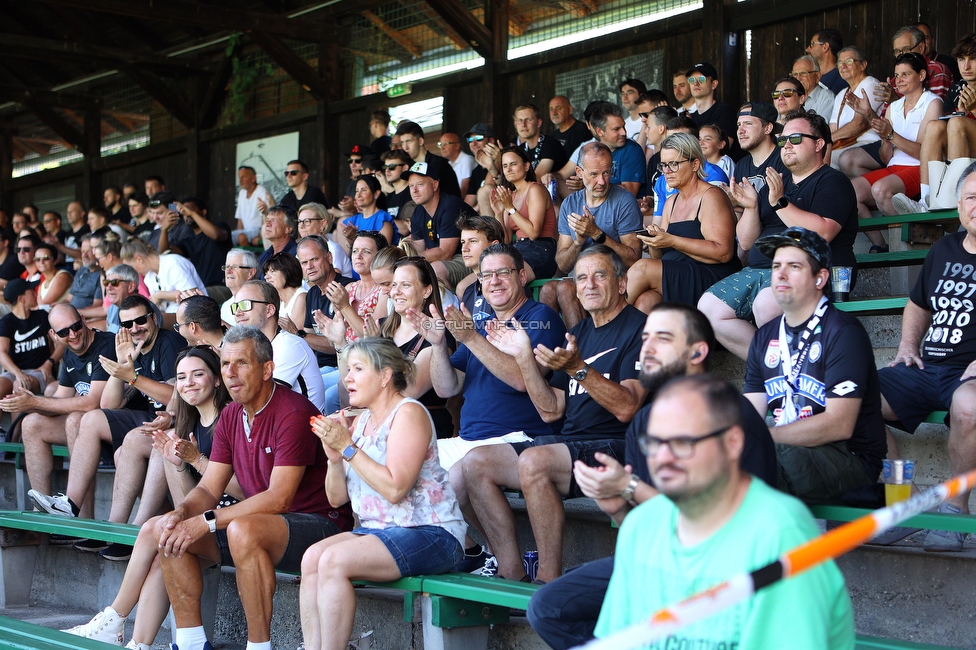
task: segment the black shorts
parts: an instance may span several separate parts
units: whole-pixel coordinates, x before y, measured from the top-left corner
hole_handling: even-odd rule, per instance
[[[156,418],[156,411],[150,411],[132,410],[124,409],[101,409],[105,415],[111,431],[113,451],[118,450],[121,446],[128,432],[145,424],[152,421]]]
[[[288,542],[284,554],[275,566],[275,570],[287,573],[299,573],[301,569],[301,561],[306,550],[315,543],[343,531],[325,516],[314,513],[285,513],[280,515],[285,521],[288,527]],[[235,566],[229,546],[226,530],[221,529],[216,531],[216,540],[220,554],[220,563],[224,566]]]
[[[906,366],[902,364],[892,367],[885,367],[878,370],[879,382],[881,393],[900,421],[892,424],[901,429],[913,433],[932,411],[950,410],[954,391],[972,378],[960,382],[960,377],[966,369],[941,366],[929,363],[922,370],[915,366]]]
[[[519,455],[528,448],[551,444],[564,444],[569,450],[571,465],[580,460],[588,466],[595,467],[602,466],[599,462],[595,460],[595,453],[600,452],[611,456],[623,465],[625,457],[626,443],[624,438],[577,440],[571,437],[555,436],[539,436],[529,442],[517,443],[511,445]],[[571,471],[569,491],[565,498],[578,498],[585,497],[576,482],[575,476]]]

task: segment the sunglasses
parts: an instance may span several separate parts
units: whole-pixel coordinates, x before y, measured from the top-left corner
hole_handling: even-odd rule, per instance
[[[485,135],[471,135],[466,138],[467,142],[470,143],[477,141],[481,141],[485,139]]]
[[[696,76],[688,76],[688,83],[696,83],[703,84],[707,81],[707,77],[703,75]]]
[[[33,252],[34,249],[30,247],[18,247],[17,249],[16,247],[16,252],[21,253]]]
[[[350,164],[361,164],[362,162],[362,158],[348,158],[347,161]]]
[[[777,136],[776,141],[777,146],[783,148],[788,141],[792,146],[797,146],[801,144],[803,138],[808,138],[812,140],[816,140],[820,138],[809,134],[801,133],[793,133],[795,134]]]
[[[301,170],[286,170],[284,173],[285,176],[296,176],[302,173]]]
[[[254,304],[272,304],[272,303],[265,301],[244,299],[231,304],[231,312],[233,316],[240,312],[250,312],[253,308]]]
[[[651,114],[651,112],[639,112],[638,115],[645,120],[649,118]]]
[[[790,98],[794,96],[798,92],[794,89],[785,89],[781,90],[776,90],[771,93],[772,99],[776,100],[781,97]]]
[[[127,282],[125,280],[116,278],[114,279],[109,279],[105,280],[105,284],[110,285],[108,286],[116,287],[125,282]]]
[[[79,320],[67,327],[55,331],[56,336],[60,338],[65,338],[69,335],[69,331],[72,332],[77,332],[81,330],[84,326],[82,321]]]
[[[36,257],[35,255],[34,261],[37,262],[50,261],[53,259],[50,257]]]
[[[120,321],[120,327],[123,329],[131,329],[133,325],[137,325],[141,326],[146,324],[149,319],[149,314],[145,314],[134,319],[125,321]]]
[[[384,169],[390,171],[394,170],[401,166],[403,166],[402,162],[401,164],[388,164],[384,166]]]

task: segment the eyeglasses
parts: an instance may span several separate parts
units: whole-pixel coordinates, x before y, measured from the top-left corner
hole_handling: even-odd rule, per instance
[[[189,325],[195,322],[196,321],[189,321],[187,322],[182,324],[178,323],[174,323],[173,328],[174,326],[174,330],[178,333],[180,332],[180,328],[184,326]]]
[[[21,253],[33,252],[34,249],[31,247],[18,247],[17,249],[16,247],[16,252]]]
[[[679,436],[668,439],[662,439],[649,434],[638,438],[639,449],[647,456],[654,456],[659,450],[662,445],[666,445],[674,456],[679,459],[687,459],[693,457],[695,452],[695,446],[700,442],[721,435],[731,428],[731,425],[699,437],[687,436]]]
[[[148,322],[150,315],[147,313],[134,319],[125,321],[120,321],[120,327],[123,329],[131,329],[133,325],[137,325],[141,326],[146,324]]]
[[[254,304],[273,304],[267,301],[244,299],[231,304],[231,312],[233,316],[240,312],[250,312],[253,308]]]
[[[116,278],[114,279],[107,279],[104,283],[110,286],[115,287],[127,281],[121,279]]]
[[[510,277],[512,273],[517,272],[518,269],[511,268],[513,269],[500,269],[492,271],[480,272],[477,275],[478,279],[483,283],[487,282],[497,277],[502,280],[506,280]]]
[[[69,335],[69,331],[72,332],[77,332],[81,330],[84,325],[82,321],[83,320],[79,320],[67,327],[55,331],[56,336],[60,338],[65,338]]]
[[[486,136],[482,135],[471,135],[466,137],[467,142],[470,143],[477,141],[481,141],[485,139]]]
[[[801,144],[803,138],[808,138],[812,140],[818,140],[819,138],[813,135],[802,133],[793,133],[795,134],[777,136],[776,141],[777,146],[783,148],[788,141],[792,145],[797,146]]]
[[[314,218],[309,218],[301,219],[297,221],[298,225],[306,227],[310,225],[315,221],[320,221],[324,219],[316,217]],[[242,268],[249,268],[247,267],[239,267]]]
[[[855,63],[859,63],[865,61],[860,59],[850,58],[845,59],[839,59],[837,62],[838,65],[842,65],[849,66]]]
[[[696,76],[688,76],[688,83],[696,83],[703,84],[707,81],[707,77],[703,75]]]
[[[690,162],[690,159],[684,159],[686,160],[681,160],[669,162],[664,162],[658,163],[657,167],[658,171],[663,173],[667,171],[674,173],[676,173],[682,163]]]
[[[35,256],[34,261],[37,262],[41,262],[50,261],[53,259],[50,257],[39,257]]]
[[[796,71],[790,73],[790,76],[794,78],[799,78],[815,74],[818,72],[814,71]]]
[[[639,112],[638,115],[645,120],[648,119],[651,114],[651,112]]]
[[[794,96],[798,92],[794,89],[784,89],[780,90],[772,91],[771,95],[773,100],[779,99],[781,96],[786,98],[790,98]]]
[[[348,158],[347,161],[350,164],[362,164],[362,158]]]
[[[811,41],[808,46],[811,47],[819,45],[823,45],[825,44],[824,42],[812,41]]]
[[[296,176],[302,173],[301,170],[285,170],[284,175],[287,176]]]
[[[252,267],[240,265],[222,265],[221,268],[222,271],[232,270],[236,270],[251,269],[255,267]]]
[[[896,57],[911,52],[920,46],[923,42],[920,42],[912,46],[894,49],[893,50],[893,56]]]

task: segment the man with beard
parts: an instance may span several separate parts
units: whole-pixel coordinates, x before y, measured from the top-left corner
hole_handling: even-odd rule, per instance
[[[638,507],[621,526],[615,553],[617,561],[594,633],[602,638],[647,620],[654,612],[735,576],[768,564],[786,552],[818,536],[819,530],[809,511],[799,501],[754,478],[739,466],[745,445],[742,396],[731,384],[709,376],[676,378],[660,389],[652,406],[645,435],[640,438],[648,469],[661,494]],[[664,644],[677,648],[779,648],[787,638],[790,648],[853,650],[855,638],[852,608],[843,577],[832,559],[718,614],[675,630]]]
[[[704,374],[708,369],[710,352],[716,348],[713,331],[704,315],[690,306],[674,303],[659,303],[648,314],[642,334],[639,382],[653,399],[659,388],[674,377]],[[557,650],[573,647],[593,638],[593,632],[614,566],[614,556],[582,565],[537,591],[530,604],[527,615],[535,631],[550,645]],[[578,462],[574,468],[574,477],[585,495],[596,500],[598,505],[619,524],[632,508],[658,494],[640,450],[638,441],[646,432],[653,401],[635,414],[627,431],[625,465],[600,452],[594,457],[603,467],[590,467]],[[741,456],[741,470],[754,475],[771,485],[776,485],[776,466],[774,445],[764,421],[740,395],[743,416],[744,446]]]

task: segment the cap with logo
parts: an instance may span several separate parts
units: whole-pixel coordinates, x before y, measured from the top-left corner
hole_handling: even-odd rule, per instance
[[[466,138],[471,135],[481,135],[487,137],[495,137],[492,128],[485,123],[476,123],[463,135]]]
[[[743,105],[738,112],[738,116],[754,116],[766,122],[774,125],[773,133],[778,135],[782,130],[782,125],[777,123],[778,117],[778,112],[772,104],[765,102],[756,101]]]
[[[830,268],[831,262],[831,253],[829,244],[816,232],[800,227],[793,226],[781,232],[763,237],[756,241],[756,245],[762,253],[772,260],[777,249],[786,246],[793,246],[807,253],[823,268]]]
[[[349,155],[360,155],[360,156],[373,153],[369,146],[361,144],[355,144],[350,150]]]
[[[15,303],[18,298],[26,292],[37,287],[40,281],[28,281],[20,278],[16,278],[9,281],[4,288],[3,295],[5,301],[11,304]]]
[[[707,62],[697,63],[688,73],[690,77],[694,73],[699,72],[714,80],[718,78],[718,74],[714,66]]]
[[[431,166],[425,162],[415,162],[408,171],[401,173],[401,180],[407,180],[414,175],[421,175],[426,176],[434,180],[439,180],[439,175],[435,167]]]

